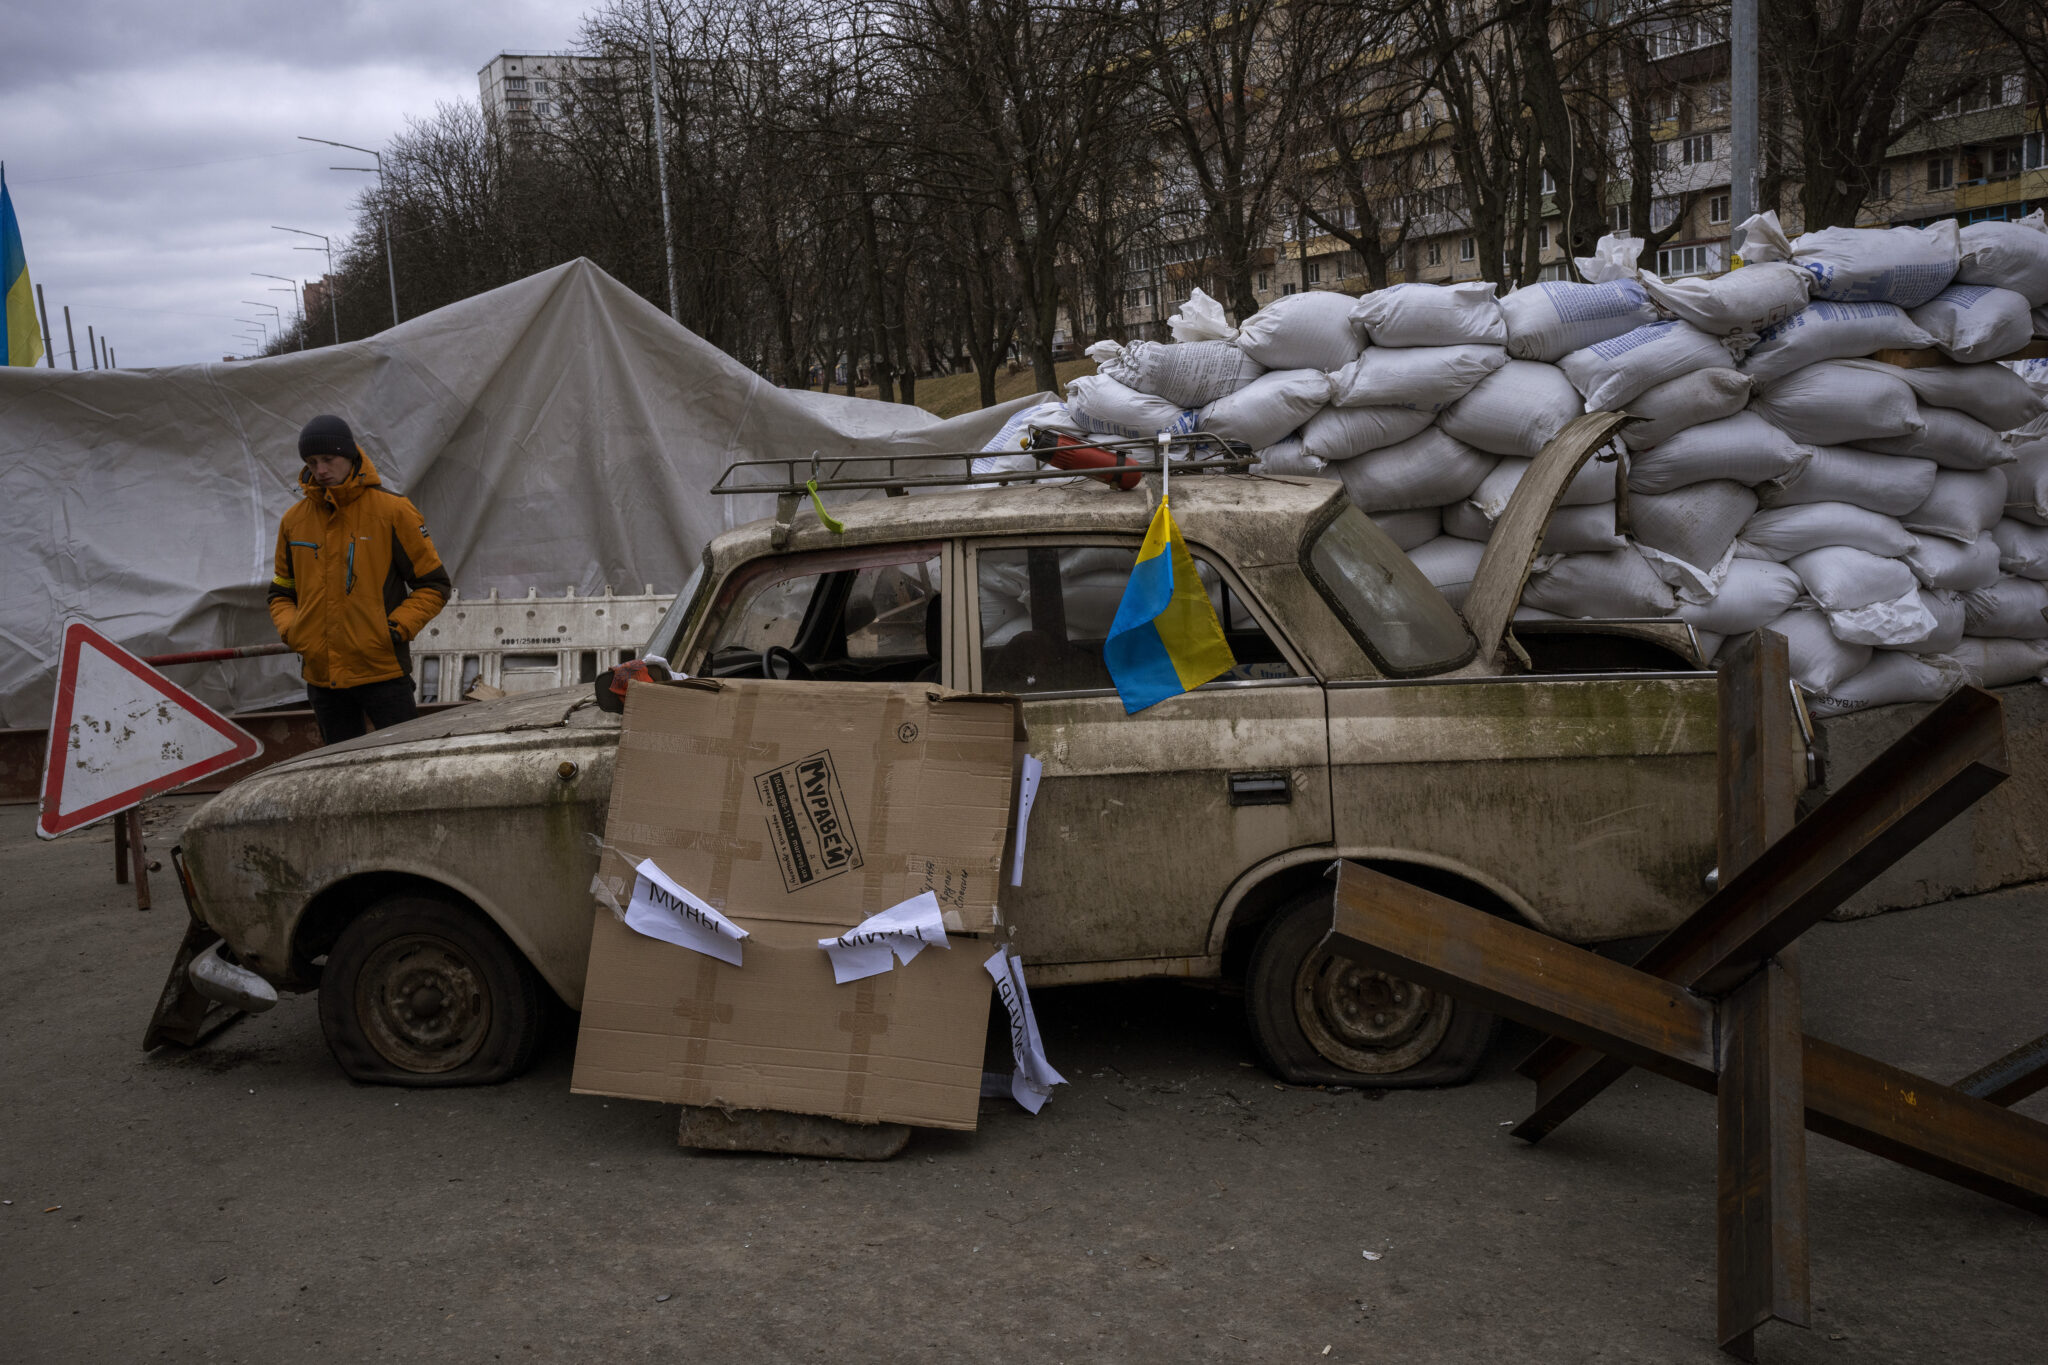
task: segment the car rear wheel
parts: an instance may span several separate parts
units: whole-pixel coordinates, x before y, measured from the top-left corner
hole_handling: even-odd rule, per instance
[[[1468,1081],[1480,1066],[1495,1031],[1495,1017],[1430,989],[1329,952],[1321,944],[1332,922],[1332,891],[1326,884],[1282,910],[1265,928],[1254,951],[1247,976],[1247,1018],[1260,1057],[1273,1072],[1290,1083],[1392,1088],[1453,1085]]]
[[[319,1010],[323,1032],[336,1062],[351,1079],[370,1083],[439,1087],[500,1083],[529,1066],[538,1045],[542,1015],[541,983],[521,953],[481,913],[441,900],[407,893],[382,900],[347,925],[330,950],[320,983]]]

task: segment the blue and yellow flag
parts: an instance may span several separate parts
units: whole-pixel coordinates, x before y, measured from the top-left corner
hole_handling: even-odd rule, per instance
[[[1209,682],[1235,665],[1221,626],[1163,497],[1142,544],[1104,648],[1105,661],[1128,714]]]
[[[4,169],[0,169],[0,354],[10,366],[34,366],[43,357],[44,349],[41,334],[36,322],[32,285],[26,267],[25,255],[15,214],[4,180]]]

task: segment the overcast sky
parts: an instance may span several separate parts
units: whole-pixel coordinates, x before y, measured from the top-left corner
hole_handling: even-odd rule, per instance
[[[22,232],[30,276],[46,295],[61,366],[68,364],[61,307],[70,306],[81,366],[86,366],[86,324],[109,336],[123,369],[211,360],[254,349],[235,336],[257,312],[241,300],[267,300],[290,312],[293,298],[251,271],[307,279],[323,272],[321,256],[289,248],[319,243],[270,230],[279,223],[344,239],[351,225],[350,202],[369,177],[326,169],[368,161],[359,155],[295,141],[300,133],[374,148],[440,102],[477,99],[477,71],[499,51],[556,51],[573,43],[584,0],[171,0],[6,0],[0,50],[0,154]]]

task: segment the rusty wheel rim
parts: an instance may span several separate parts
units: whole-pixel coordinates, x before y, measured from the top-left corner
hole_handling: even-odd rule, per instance
[[[1319,1056],[1344,1069],[1368,1075],[1386,1075],[1410,1069],[1433,1053],[1448,1031],[1453,1010],[1451,999],[1408,980],[1383,973],[1320,949],[1310,955],[1297,974],[1294,1005],[1298,1023]]]
[[[475,962],[453,942],[432,934],[413,934],[397,937],[374,950],[357,979],[357,1016],[370,1043],[387,1062],[404,1070],[429,1074],[449,1071],[470,1060],[483,1045],[491,1024],[490,996]]]

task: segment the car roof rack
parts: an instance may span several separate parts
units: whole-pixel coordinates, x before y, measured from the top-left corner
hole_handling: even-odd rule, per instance
[[[1017,451],[939,452],[822,457],[816,450],[806,456],[734,461],[709,491],[719,495],[766,494],[778,498],[772,540],[777,549],[786,544],[801,498],[829,491],[882,491],[889,496],[905,496],[913,489],[980,487],[1075,479],[1092,475],[1125,473],[1181,475],[1243,473],[1255,466],[1256,457],[1247,446],[1201,431],[1147,438],[1081,437],[1056,429],[1028,427],[1028,444]],[[1036,453],[1046,459],[1062,451],[1094,452],[1113,457],[1113,464],[976,472],[974,462],[1013,453]]]

